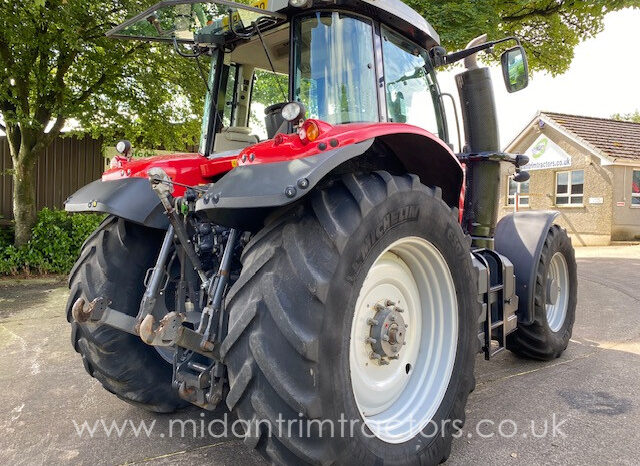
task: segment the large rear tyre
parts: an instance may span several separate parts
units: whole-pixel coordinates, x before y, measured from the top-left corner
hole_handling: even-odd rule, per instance
[[[110,300],[112,308],[132,316],[137,314],[144,290],[144,277],[147,270],[153,266],[158,254],[163,235],[161,231],[143,227],[116,217],[108,217],[83,245],[80,256],[71,272],[69,279],[70,295],[67,304],[67,318],[72,328],[71,336],[73,347],[82,357],[85,369],[108,390],[123,400],[151,411],[165,413],[172,412],[186,403],[179,398],[172,386],[172,365],[165,361],[154,348],[142,342],[139,337],[108,327],[89,323],[80,325],[72,319],[71,309],[77,298],[83,298],[87,303],[100,296]]]
[[[249,427],[244,440],[276,464],[436,464],[448,458],[453,435],[463,426],[466,400],[474,385],[473,370],[478,349],[477,324],[480,311],[468,244],[457,220],[457,211],[443,203],[440,190],[424,187],[414,175],[396,176],[381,172],[347,176],[312,194],[308,204],[284,213],[258,234],[244,250],[242,275],[229,292],[226,303],[230,315],[229,332],[221,351],[229,370],[230,388],[226,403]]]
[[[536,285],[534,297],[534,322],[530,325],[518,324],[517,330],[509,335],[507,341],[507,348],[520,356],[540,360],[551,360],[560,356],[567,347],[572,334],[577,300],[577,266],[571,241],[565,230],[556,225],[552,225],[548,232],[536,273]]]

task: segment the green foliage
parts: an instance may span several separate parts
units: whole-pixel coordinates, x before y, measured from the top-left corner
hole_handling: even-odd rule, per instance
[[[255,102],[261,103],[267,106],[280,102],[286,102],[288,99],[287,93],[288,87],[288,78],[287,76],[275,74],[269,71],[262,71],[258,70],[256,74],[256,81],[252,97]]]
[[[45,208],[38,215],[38,220],[32,232],[32,239],[25,245],[19,248],[14,247],[11,232],[0,230],[0,275],[9,275],[39,273],[47,273],[64,274],[68,273],[77,259],[81,245],[86,239],[99,225],[104,218],[104,215],[84,214],[69,214],[64,211]]]
[[[39,135],[51,119],[76,119],[82,128],[104,136],[109,143],[124,135],[139,145],[180,149],[189,144],[197,144],[205,88],[194,61],[179,57],[169,45],[109,39],[104,36],[109,29],[152,4],[157,0],[33,0],[0,2],[0,110],[6,123],[19,125],[21,129],[36,129]],[[461,49],[471,38],[486,32],[492,39],[514,34],[524,39],[532,70],[546,70],[556,74],[566,71],[573,57],[573,49],[580,41],[601,31],[605,14],[626,7],[640,5],[640,0],[600,0],[585,2],[562,0],[497,0],[483,1],[469,0],[436,2],[432,0],[404,0],[433,24],[448,50]],[[282,101],[275,77],[266,73],[258,80],[256,100],[265,103]]]
[[[640,111],[636,110],[636,111],[632,113],[622,114],[618,113],[614,114],[611,118],[617,120],[624,121],[628,121],[638,123],[640,123]]]
[[[513,35],[518,36],[522,40],[528,55],[531,71],[545,70],[555,75],[565,72],[569,67],[574,55],[573,50],[580,41],[594,36],[602,30],[604,17],[607,13],[629,7],[640,7],[640,0],[605,0],[583,1],[561,0],[490,0],[486,1],[468,0],[451,0],[439,2],[431,0],[403,0],[409,5],[422,14],[434,27],[439,33],[444,46],[449,50],[457,50],[463,48],[471,39],[487,32],[489,39],[497,39]]]
[[[43,128],[52,120],[63,122],[72,118],[77,121],[82,129],[105,137],[108,143],[125,135],[135,143],[143,143],[149,147],[163,146],[169,149],[183,149],[185,145],[197,143],[200,116],[204,102],[205,87],[194,61],[181,58],[168,46],[132,41],[109,39],[104,35],[108,30],[151,5],[156,0],[99,0],[88,2],[84,0],[33,0],[13,2],[0,1],[0,110],[5,123],[30,136],[31,147],[42,141],[47,142]]]

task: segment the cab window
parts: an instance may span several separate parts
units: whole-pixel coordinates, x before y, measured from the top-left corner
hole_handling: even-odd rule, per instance
[[[439,94],[437,86],[426,51],[396,34],[383,28],[382,32],[383,40],[383,60],[386,85],[387,115],[388,121],[400,123],[408,123],[425,129],[437,135],[442,133],[441,129],[442,123],[439,118],[435,108]]]
[[[235,123],[234,115],[236,107],[235,96],[236,96],[237,68],[235,64],[231,64],[230,66],[225,66],[222,78],[222,83],[221,87],[224,92],[221,96],[224,107],[224,111],[222,114],[222,126],[227,127],[233,126]]]
[[[334,124],[379,121],[373,47],[373,28],[371,23],[339,12],[316,12],[312,16],[299,19],[296,24],[296,45],[294,94],[296,100],[301,101],[307,108],[308,116]]]

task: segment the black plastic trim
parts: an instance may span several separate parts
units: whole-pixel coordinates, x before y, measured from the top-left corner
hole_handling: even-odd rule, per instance
[[[169,224],[163,208],[158,197],[152,189],[149,182],[146,178],[128,178],[119,180],[107,181],[97,180],[85,186],[69,197],[65,203],[65,211],[70,212],[94,212],[110,214],[139,224],[158,229],[167,229]]]
[[[239,166],[224,176],[212,186],[204,197],[197,202],[196,211],[203,211],[223,209],[238,209],[274,207],[279,207],[295,202],[313,189],[316,184],[326,175],[341,164],[352,158],[364,153],[372,146],[374,138],[359,143],[353,144],[308,157],[290,161]],[[287,195],[287,188],[292,188]]]
[[[516,280],[516,293],[519,298],[519,302],[517,314],[519,324],[530,325],[533,321],[534,298],[537,270],[545,240],[549,230],[559,213],[554,211],[532,211],[508,214],[498,222],[495,232],[495,250],[506,257],[513,263]]]

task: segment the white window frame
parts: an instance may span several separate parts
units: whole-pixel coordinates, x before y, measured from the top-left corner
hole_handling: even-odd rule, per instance
[[[525,182],[526,183],[529,184],[529,192],[522,194],[521,193],[522,186],[524,183],[515,183],[512,178],[512,176],[507,176],[507,184],[506,195],[507,193],[506,206],[509,207],[515,207],[515,194],[510,194],[509,188],[512,181],[516,184],[516,192],[518,196],[519,201],[518,206],[520,208],[530,208],[530,180]],[[526,199],[527,203],[522,205],[522,199]]]
[[[573,170],[559,171],[555,173],[555,191],[554,202],[555,206],[560,207],[584,207],[584,188],[585,182],[584,173],[584,169],[577,169]],[[557,202],[558,196],[558,176],[565,173],[568,174],[568,178],[567,193],[560,194],[561,197],[568,197],[568,203],[564,203],[560,204]],[[583,172],[583,193],[572,193],[572,173],[581,171]],[[572,203],[572,196],[582,196],[582,203]]]
[[[636,173],[640,173],[640,170],[637,170],[633,169],[632,171],[631,182],[632,186],[631,193],[631,199],[630,206],[633,208],[640,208],[640,203],[638,204],[634,204],[634,199],[640,199],[640,193],[634,193],[633,190],[633,183],[634,177]]]

